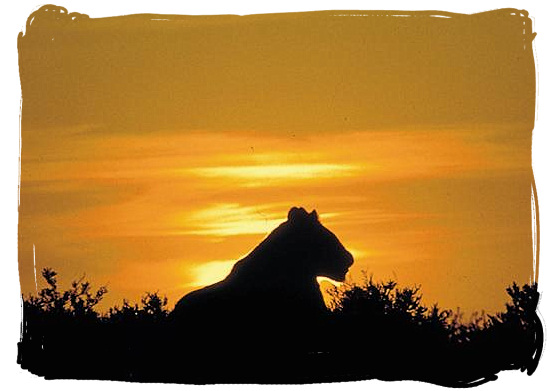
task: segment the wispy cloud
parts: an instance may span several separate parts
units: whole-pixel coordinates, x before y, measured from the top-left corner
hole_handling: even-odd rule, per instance
[[[223,179],[242,181],[246,182],[246,186],[261,186],[267,183],[280,182],[282,181],[287,182],[297,180],[315,180],[337,178],[354,176],[359,174],[362,167],[350,164],[333,164],[308,163],[304,164],[280,164],[258,165],[229,166],[207,167],[195,168],[184,170],[184,172],[204,178]]]
[[[186,234],[216,236],[228,236],[252,234],[265,234],[269,232],[284,221],[279,213],[270,205],[258,206],[252,207],[229,203],[227,204],[216,204],[204,209],[193,212],[181,218],[180,224],[188,228],[182,230],[181,234]]]

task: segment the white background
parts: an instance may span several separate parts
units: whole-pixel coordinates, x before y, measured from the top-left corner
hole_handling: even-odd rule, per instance
[[[539,199],[540,216],[540,276],[539,280],[541,296],[539,314],[544,324],[545,316],[550,319],[550,300],[547,296],[550,291],[550,223],[550,175],[547,170],[550,141],[550,14],[542,1],[462,1],[453,3],[432,1],[376,1],[320,0],[316,1],[284,0],[267,2],[255,1],[211,1],[205,0],[192,2],[155,0],[123,2],[98,0],[59,0],[53,3],[67,8],[69,12],[87,13],[90,17],[114,16],[137,13],[180,14],[241,14],[308,11],[317,10],[361,10],[380,9],[391,10],[436,10],[465,13],[474,13],[500,8],[515,8],[527,10],[533,20],[533,31],[538,34],[534,43],[538,82],[538,91],[536,121],[533,139],[533,162]],[[158,389],[160,385],[112,382],[86,381],[47,381],[22,370],[16,363],[17,345],[20,333],[21,311],[17,256],[17,223],[19,168],[19,135],[20,89],[17,58],[17,34],[23,30],[28,16],[42,5],[47,4],[34,0],[21,0],[16,4],[6,4],[3,8],[0,61],[2,71],[0,88],[2,101],[0,106],[1,114],[0,170],[1,176],[0,229],[1,257],[0,286],[2,297],[0,315],[0,382],[4,389],[38,388],[42,390],[68,390],[77,387],[81,390],[94,390],[100,387],[106,390],[141,390]],[[544,389],[543,384],[549,385],[550,353],[545,349],[537,370],[532,377],[518,371],[499,373],[499,380],[477,387],[478,390],[498,390],[527,387],[533,390]],[[388,390],[435,390],[441,387],[415,382],[398,382],[390,383],[374,381],[339,384],[309,385],[306,390],[325,390],[335,388],[347,390],[357,390],[366,388]],[[198,386],[164,385],[160,389],[199,389]],[[258,386],[206,386],[212,388],[254,389]],[[265,386],[269,388],[304,389],[300,386]]]

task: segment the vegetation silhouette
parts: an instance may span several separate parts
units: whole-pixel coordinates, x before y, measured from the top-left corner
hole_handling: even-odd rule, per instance
[[[322,226],[315,211],[308,213],[302,208],[291,208],[286,221],[277,228],[248,255],[236,263],[230,274],[223,281],[191,293],[182,298],[171,313],[167,310],[168,300],[157,292],[144,294],[140,304],[130,304],[128,300],[100,315],[95,308],[108,291],[104,286],[94,291],[84,278],[73,282],[68,290],[60,293],[56,273],[50,269],[43,269],[42,274],[47,286],[34,296],[24,297],[22,333],[18,353],[18,363],[30,372],[49,378],[103,379],[147,382],[212,383],[303,383],[371,379],[395,380],[414,379],[452,387],[474,386],[493,379],[500,370],[519,369],[531,375],[536,368],[542,351],[543,329],[536,312],[539,295],[536,284],[520,286],[514,283],[506,290],[512,300],[506,306],[506,311],[492,315],[477,315],[464,322],[462,313],[422,304],[420,287],[399,287],[394,280],[378,282],[366,275],[361,283],[346,283],[330,292],[331,304],[327,310],[315,278],[322,275],[342,282],[354,259],[333,234]]]
[[[519,287],[515,282],[506,290],[513,302],[506,304],[506,311],[492,316],[473,314],[471,320],[464,322],[462,313],[440,308],[437,304],[430,307],[423,306],[419,287],[398,288],[396,281],[375,282],[372,276],[365,277],[362,284],[349,284],[332,290],[333,304],[333,315],[337,325],[333,332],[347,332],[350,336],[361,337],[352,348],[365,352],[367,348],[373,353],[361,355],[350,361],[349,373],[353,373],[360,377],[367,367],[376,378],[386,380],[406,379],[423,381],[451,387],[463,387],[477,385],[495,379],[498,372],[507,369],[517,369],[532,374],[536,368],[542,352],[543,330],[536,311],[539,296],[536,283]],[[333,345],[333,351],[348,354],[350,349]]]

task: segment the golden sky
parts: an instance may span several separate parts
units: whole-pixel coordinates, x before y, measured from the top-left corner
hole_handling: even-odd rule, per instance
[[[376,16],[365,12],[355,18],[338,12],[247,16],[185,17],[148,15],[95,19],[50,10],[36,15],[19,42],[20,64],[23,101],[19,241],[19,257],[22,292],[35,291],[34,268],[53,267],[66,283],[85,274],[96,285],[109,285],[104,307],[121,303],[123,297],[135,301],[147,290],[167,294],[172,305],[185,293],[224,277],[234,261],[246,254],[283,220],[292,205],[317,210],[324,225],[334,232],[357,259],[348,276],[359,282],[362,269],[379,278],[393,278],[403,285],[421,284],[426,304],[437,302],[445,307],[494,312],[503,309],[506,286],[515,281],[526,284],[533,275],[531,200],[531,133],[534,117],[535,82],[529,19],[506,11],[468,16],[438,17]]]

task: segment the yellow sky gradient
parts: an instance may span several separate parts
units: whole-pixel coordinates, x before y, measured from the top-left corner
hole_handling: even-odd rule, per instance
[[[499,12],[450,18],[338,17],[329,12],[241,17],[169,17],[169,22],[150,21],[154,16],[130,16],[95,20],[47,11],[36,16],[19,43],[23,95],[19,246],[20,275],[23,293],[35,291],[34,268],[53,267],[66,283],[84,274],[97,285],[107,283],[109,291],[103,307],[139,298],[146,290],[167,293],[172,305],[186,292],[216,281],[281,222],[292,205],[317,210],[324,225],[333,230],[356,259],[349,276],[360,281],[362,269],[379,278],[395,278],[403,285],[421,284],[426,303],[467,310],[501,311],[506,298],[505,287],[513,281],[528,282],[533,273],[531,202],[531,134],[534,110],[534,75],[529,18]]]

